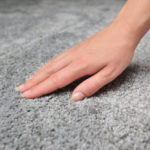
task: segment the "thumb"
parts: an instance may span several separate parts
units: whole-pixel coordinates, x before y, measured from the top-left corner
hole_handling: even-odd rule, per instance
[[[73,92],[72,96],[72,100],[74,101],[78,101],[82,100],[86,97],[88,97],[94,94],[95,93],[101,88],[105,85],[110,82],[115,78],[114,75],[114,69],[113,69],[109,67],[104,67],[104,68],[91,77],[87,79],[78,85]]]

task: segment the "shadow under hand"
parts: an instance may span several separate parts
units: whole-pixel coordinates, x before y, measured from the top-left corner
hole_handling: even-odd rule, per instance
[[[105,94],[107,91],[114,90],[112,91],[119,90],[119,87],[126,82],[127,82],[131,83],[130,82],[133,78],[136,74],[137,75],[140,70],[140,66],[136,64],[132,64],[126,68],[126,70],[115,79],[111,82],[106,85],[98,90],[94,95],[90,96],[91,97],[98,97],[102,94]],[[74,92],[73,91],[79,84],[91,76],[86,76],[84,77],[83,77],[73,82],[67,86],[63,88],[59,89],[58,90],[53,92],[53,93],[57,95],[58,94],[60,95],[61,94],[68,91],[70,92]],[[46,95],[43,97],[48,96],[52,93]]]
[[[117,89],[117,92],[123,83],[124,85],[127,81],[127,83],[131,83],[132,79],[138,74],[139,71],[140,73],[140,66],[136,64],[133,64],[133,63],[129,65],[119,76],[109,83],[97,91],[93,96],[94,97],[98,97],[102,94],[104,94],[108,92],[109,91],[116,91]]]

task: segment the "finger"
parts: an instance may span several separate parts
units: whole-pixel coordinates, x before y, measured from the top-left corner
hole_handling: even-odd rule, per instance
[[[59,55],[54,57],[49,61],[39,70],[29,79],[36,78],[36,76],[40,75],[38,74],[46,70],[50,67],[58,63],[62,60],[62,61],[65,60],[63,61],[67,60],[65,61],[69,60],[66,58],[70,58],[72,56],[68,57],[70,55],[68,54],[72,54],[71,53],[73,49],[74,48],[69,48],[71,49],[66,50],[62,53]]]
[[[115,69],[108,67],[104,67],[103,69],[91,77],[87,79],[77,86],[73,92],[72,96],[72,100],[74,101],[78,101],[82,100],[86,97],[88,97],[94,94],[95,93],[101,88],[105,85],[113,80],[116,76],[116,72],[114,71]]]
[[[85,70],[85,65],[80,65],[80,67],[78,62],[75,62],[60,70],[52,75],[42,82],[30,89],[22,94],[24,98],[34,98],[39,97],[41,96],[52,92],[69,84],[75,80],[83,76],[87,75],[87,72]]]
[[[54,57],[43,66],[39,71],[42,71],[42,69],[46,69],[45,68],[50,66],[51,65],[56,63],[63,59],[67,56],[72,52],[73,48],[69,48],[71,49],[68,49],[63,52],[57,56]]]
[[[29,89],[38,84],[47,78],[52,74],[66,66],[71,62],[71,57],[67,57],[65,56],[69,53],[67,51],[61,55],[56,57],[57,58],[54,58],[51,60],[46,64],[31,77],[33,78],[31,78],[24,83],[24,84],[19,87],[18,88],[17,90],[21,92],[23,92]]]

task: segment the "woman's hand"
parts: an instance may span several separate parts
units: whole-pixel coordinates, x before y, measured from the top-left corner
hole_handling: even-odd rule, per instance
[[[74,47],[64,52],[59,56],[55,57],[51,60],[38,71],[34,75],[31,79],[27,81],[16,89],[22,93],[23,97],[28,98],[34,98],[50,93],[71,83],[75,80],[84,76],[89,75],[93,75],[78,85],[73,92],[72,100],[78,101],[84,98],[92,95],[105,85],[114,80],[117,76],[121,74],[130,63],[134,55],[134,51],[136,47],[140,40],[149,29],[150,27],[150,1],[148,0],[140,1],[142,0],[128,0],[112,23],[108,27],[101,31]]]
[[[136,46],[137,46],[137,42],[130,35],[130,33],[128,33],[117,25],[118,24],[113,23],[113,24],[84,41],[72,48],[63,52],[63,53],[56,57],[52,59],[38,71],[35,73],[31,79],[27,81],[21,86],[16,89],[22,93],[23,97],[29,99],[39,97],[46,94],[50,93],[58,89],[66,86],[76,80],[84,76],[89,75],[93,75],[81,83],[74,89],[72,98],[74,101],[78,101],[92,95],[105,85],[112,81],[119,75],[123,72],[130,63],[134,55],[134,51]]]

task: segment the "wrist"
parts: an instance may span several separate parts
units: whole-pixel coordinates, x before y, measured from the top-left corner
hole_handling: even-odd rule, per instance
[[[111,25],[113,26],[114,24],[118,29],[118,30],[122,32],[126,35],[133,40],[134,40],[138,43],[140,40],[150,28],[150,1],[148,0],[142,0],[144,1],[138,0],[128,0],[117,16],[114,20]]]

